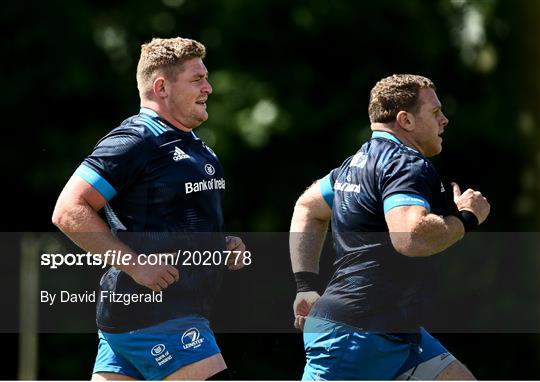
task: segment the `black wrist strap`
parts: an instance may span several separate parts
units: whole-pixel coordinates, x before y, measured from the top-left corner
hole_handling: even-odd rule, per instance
[[[297,293],[302,292],[314,291],[318,291],[319,287],[319,275],[315,273],[311,272],[295,272],[294,275],[296,281],[297,287]]]
[[[478,218],[475,215],[475,214],[467,210],[460,210],[458,215],[456,215],[462,222],[464,226],[465,232],[469,232],[476,228],[479,224]]]

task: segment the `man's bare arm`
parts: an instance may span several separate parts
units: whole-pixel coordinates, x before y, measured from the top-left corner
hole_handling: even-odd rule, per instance
[[[461,222],[456,216],[450,216],[444,217],[429,213],[424,207],[414,205],[412,206],[402,206],[393,208],[387,212],[385,216],[389,230],[392,243],[396,251],[406,256],[415,257],[422,257],[434,255],[444,250],[454,244],[462,238],[465,232]]]
[[[136,253],[124,243],[117,239],[111,232],[105,221],[99,216],[98,212],[106,203],[106,199],[93,187],[79,176],[72,176],[62,191],[57,201],[51,221],[76,244],[88,252],[95,254],[102,254],[111,249],[121,251],[125,254],[129,253],[135,257]],[[126,265],[110,264],[130,275],[136,282],[156,291],[164,289],[179,279],[178,269],[170,265],[142,266],[135,260],[132,264]]]
[[[300,197],[296,203],[291,221],[290,232],[290,251],[292,267],[293,272],[308,272],[319,273],[319,260],[322,248],[328,229],[328,225],[331,218],[331,210],[320,192],[319,180],[308,188]]]
[[[106,203],[105,198],[92,186],[78,176],[72,176],[63,189],[57,201],[52,218],[52,222],[76,244],[82,248],[92,253],[99,253],[106,248],[108,249],[113,248],[122,250],[125,253],[132,253],[131,249],[113,236],[107,224],[97,213]]]
[[[463,237],[465,232],[463,223],[455,216],[441,216],[430,213],[422,206],[398,206],[389,210],[385,216],[393,246],[401,254],[412,257],[421,257],[430,256],[441,252],[457,242]],[[465,210],[472,212],[478,220],[479,225],[484,222],[490,211],[490,206],[486,198],[482,196],[480,192],[469,189],[462,194],[458,184],[453,184],[454,199],[459,211]]]
[[[307,280],[319,273],[319,261],[322,248],[328,229],[328,224],[331,218],[331,210],[321,194],[319,181],[317,181],[304,192],[295,204],[290,230],[290,252],[292,269],[300,286],[300,275]],[[293,313],[295,318],[294,325],[297,329],[303,329],[306,318],[316,300],[320,297],[315,288],[303,288],[299,287],[293,306]]]

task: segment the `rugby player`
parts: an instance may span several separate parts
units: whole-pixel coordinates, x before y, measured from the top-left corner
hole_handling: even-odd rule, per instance
[[[206,103],[212,89],[203,60],[207,49],[195,40],[179,38],[155,39],[142,46],[137,69],[137,82],[141,103],[140,112],[124,121],[98,142],[92,153],[85,159],[66,184],[58,199],[52,221],[79,246],[93,253],[104,253],[108,250],[135,255],[150,251],[174,251],[183,249],[244,251],[245,247],[240,237],[224,237],[221,199],[225,186],[223,169],[216,155],[192,130],[208,119]],[[181,380],[228,379],[228,371],[207,320],[213,297],[218,288],[224,268],[239,269],[244,265],[231,255],[227,264],[193,267],[169,264],[146,265],[135,261],[128,265],[114,264],[103,276],[100,285],[102,291],[126,293],[162,292],[162,303],[115,304],[108,299],[97,303],[97,324],[99,328],[99,344],[92,380],[145,379],[155,380],[162,379]],[[197,232],[216,233],[201,239]],[[97,212],[102,210],[105,214],[106,222]]]
[[[461,239],[465,233],[483,222],[489,214],[490,205],[480,192],[469,189],[462,193],[457,184],[443,184],[434,167],[427,158],[439,154],[442,149],[442,135],[449,121],[444,115],[432,81],[420,75],[393,75],[379,81],[371,91],[368,110],[373,133],[371,139],[337,168],[308,188],[297,201],[292,218],[290,242],[292,267],[297,283],[297,295],[293,306],[296,327],[303,329],[306,356],[303,380],[400,379],[474,379],[472,373],[422,327],[422,311],[428,301],[429,281],[433,274],[431,256],[441,252]],[[319,258],[322,245],[330,220],[336,254],[335,271],[321,297],[317,291]]]

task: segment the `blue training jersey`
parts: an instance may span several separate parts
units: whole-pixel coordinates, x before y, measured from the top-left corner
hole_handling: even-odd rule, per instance
[[[93,151],[83,162],[75,173],[94,187],[108,201],[103,211],[112,231],[138,254],[165,253],[175,253],[179,250],[204,251],[223,250],[225,246],[221,200],[225,185],[223,169],[215,153],[192,132],[185,132],[176,128],[150,109],[142,108],[139,114],[129,118],[99,141]],[[215,292],[219,287],[224,266],[177,266],[180,273],[180,281],[173,284],[163,291],[162,302],[125,304],[104,299],[97,299],[97,324],[100,329],[111,332],[122,332],[147,326],[187,314],[197,314],[208,315]],[[100,284],[101,290],[124,294],[151,293],[150,289],[138,284],[127,274],[112,267],[103,276]]]
[[[406,205],[420,205],[432,213],[445,216],[455,213],[456,206],[449,194],[450,189],[442,183],[435,169],[429,160],[413,149],[400,143],[398,139],[386,132],[374,132],[371,140],[364,144],[356,154],[350,157],[338,168],[331,171],[320,183],[323,196],[332,208],[332,233],[336,252],[335,271],[325,291],[313,308],[310,315],[345,323],[356,327],[386,332],[414,330],[420,325],[433,283],[433,258],[411,258],[398,253],[391,244],[384,213],[395,207]]]

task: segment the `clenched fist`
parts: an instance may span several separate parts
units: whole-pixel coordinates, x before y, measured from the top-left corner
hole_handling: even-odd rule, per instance
[[[465,210],[469,211],[474,214],[477,218],[479,224],[483,223],[486,219],[490,212],[490,205],[486,198],[478,191],[469,188],[464,192],[462,194],[459,185],[455,183],[452,183],[454,198],[454,202],[456,203],[458,210]]]

